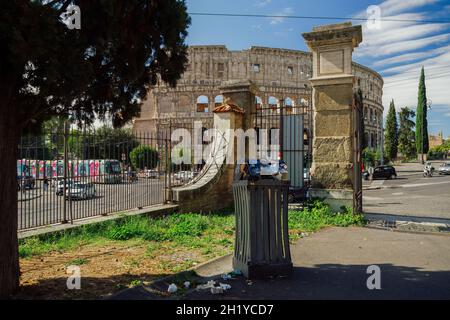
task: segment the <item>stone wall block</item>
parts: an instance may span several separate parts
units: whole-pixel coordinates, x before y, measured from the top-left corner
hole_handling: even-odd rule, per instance
[[[346,137],[331,137],[321,138],[317,137],[314,141],[315,147],[314,151],[313,156],[316,162],[352,162],[352,142],[349,136]]]

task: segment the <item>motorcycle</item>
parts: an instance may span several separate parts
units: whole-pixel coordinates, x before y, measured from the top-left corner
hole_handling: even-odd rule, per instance
[[[434,169],[433,167],[429,168],[425,167],[427,168],[424,168],[423,175],[425,177],[432,177],[433,175]]]

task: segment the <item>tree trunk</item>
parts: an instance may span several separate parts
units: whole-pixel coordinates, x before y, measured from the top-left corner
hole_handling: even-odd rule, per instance
[[[7,298],[17,291],[19,284],[19,267],[18,244],[17,230],[18,226],[17,203],[17,190],[16,161],[20,131],[14,121],[4,113],[0,117],[0,154],[2,158],[0,166],[0,193],[1,197],[0,206],[0,298]]]

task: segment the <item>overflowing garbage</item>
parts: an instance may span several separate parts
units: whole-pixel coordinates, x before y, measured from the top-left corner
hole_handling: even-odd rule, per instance
[[[258,160],[250,160],[245,164],[243,172],[241,179],[248,180],[268,179],[269,178],[281,180],[283,176],[288,172],[287,164],[282,160],[257,159]]]

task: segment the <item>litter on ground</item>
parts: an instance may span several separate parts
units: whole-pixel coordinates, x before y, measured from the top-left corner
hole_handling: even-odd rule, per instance
[[[176,285],[172,283],[173,284],[170,284],[167,291],[170,293],[175,293],[177,291],[177,287]]]

